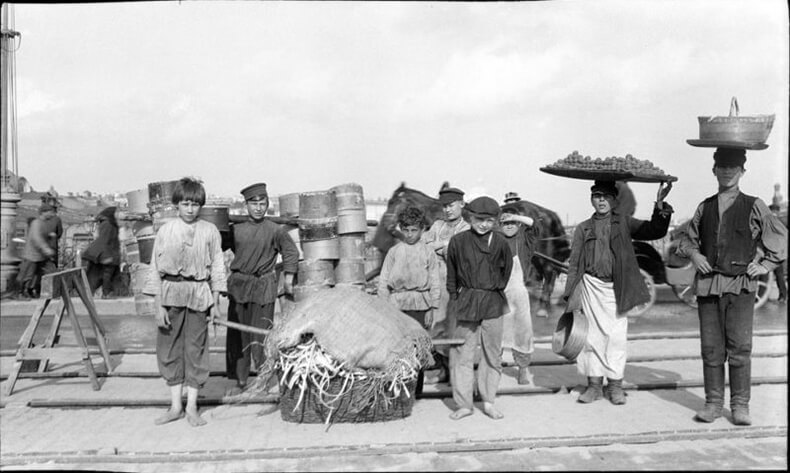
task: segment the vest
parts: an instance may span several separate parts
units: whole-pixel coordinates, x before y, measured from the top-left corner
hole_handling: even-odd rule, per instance
[[[752,261],[756,254],[757,242],[752,237],[749,225],[749,218],[756,198],[739,192],[731,207],[725,211],[720,222],[717,194],[703,200],[703,209],[700,224],[700,250],[714,270],[724,275],[735,276],[746,273],[747,266]]]

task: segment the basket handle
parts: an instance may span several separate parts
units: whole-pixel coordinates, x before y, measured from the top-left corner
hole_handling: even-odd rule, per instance
[[[739,108],[738,104],[737,99],[736,97],[732,97],[731,102],[729,116],[733,116],[737,117],[739,114]]]

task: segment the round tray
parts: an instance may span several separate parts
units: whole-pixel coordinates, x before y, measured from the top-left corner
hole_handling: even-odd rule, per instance
[[[634,174],[634,172],[594,170],[582,169],[541,167],[539,171],[554,175],[571,178],[589,180],[606,180],[654,183],[665,182],[673,182],[678,180],[676,176],[665,175]]]
[[[726,141],[716,140],[686,139],[687,143],[693,146],[698,147],[717,148],[721,147],[728,148],[733,148],[749,150],[763,150],[768,148],[767,144],[759,142]]]

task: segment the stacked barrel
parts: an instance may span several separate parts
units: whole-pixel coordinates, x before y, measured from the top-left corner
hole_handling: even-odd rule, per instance
[[[367,222],[365,204],[362,187],[354,183],[348,183],[331,188],[335,195],[338,219],[339,260],[335,269],[336,284],[351,286],[363,290],[365,285],[365,238],[367,230]]]
[[[325,191],[298,193],[298,239],[295,239],[301,248],[300,259],[294,291],[294,300],[300,301],[324,289],[339,285],[352,286],[364,291],[365,281],[365,237],[367,230],[367,222],[362,187],[357,184],[344,184]],[[293,194],[280,197],[280,217],[294,218],[295,208]]]
[[[297,283],[294,289],[294,297],[296,301],[302,300],[323,289],[334,286],[335,282],[334,267],[339,257],[339,243],[337,232],[338,219],[334,191],[322,191],[308,192],[299,194],[299,210],[298,227],[299,241],[304,258],[299,263],[297,273]]]

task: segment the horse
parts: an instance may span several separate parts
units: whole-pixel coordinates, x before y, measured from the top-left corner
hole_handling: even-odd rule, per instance
[[[397,230],[397,214],[408,205],[420,207],[425,213],[428,227],[437,219],[443,218],[443,207],[440,201],[418,190],[408,188],[403,181],[389,199],[387,209],[377,227],[372,243],[384,256],[401,236]],[[522,214],[531,217],[535,222],[538,238],[535,252],[560,262],[566,261],[570,254],[570,244],[559,216],[554,211],[525,200],[515,202]],[[533,256],[529,277],[535,283],[541,282],[539,314],[550,311],[551,297],[556,279],[561,269],[555,264],[537,254]],[[449,183],[444,182],[440,190],[449,187]]]

